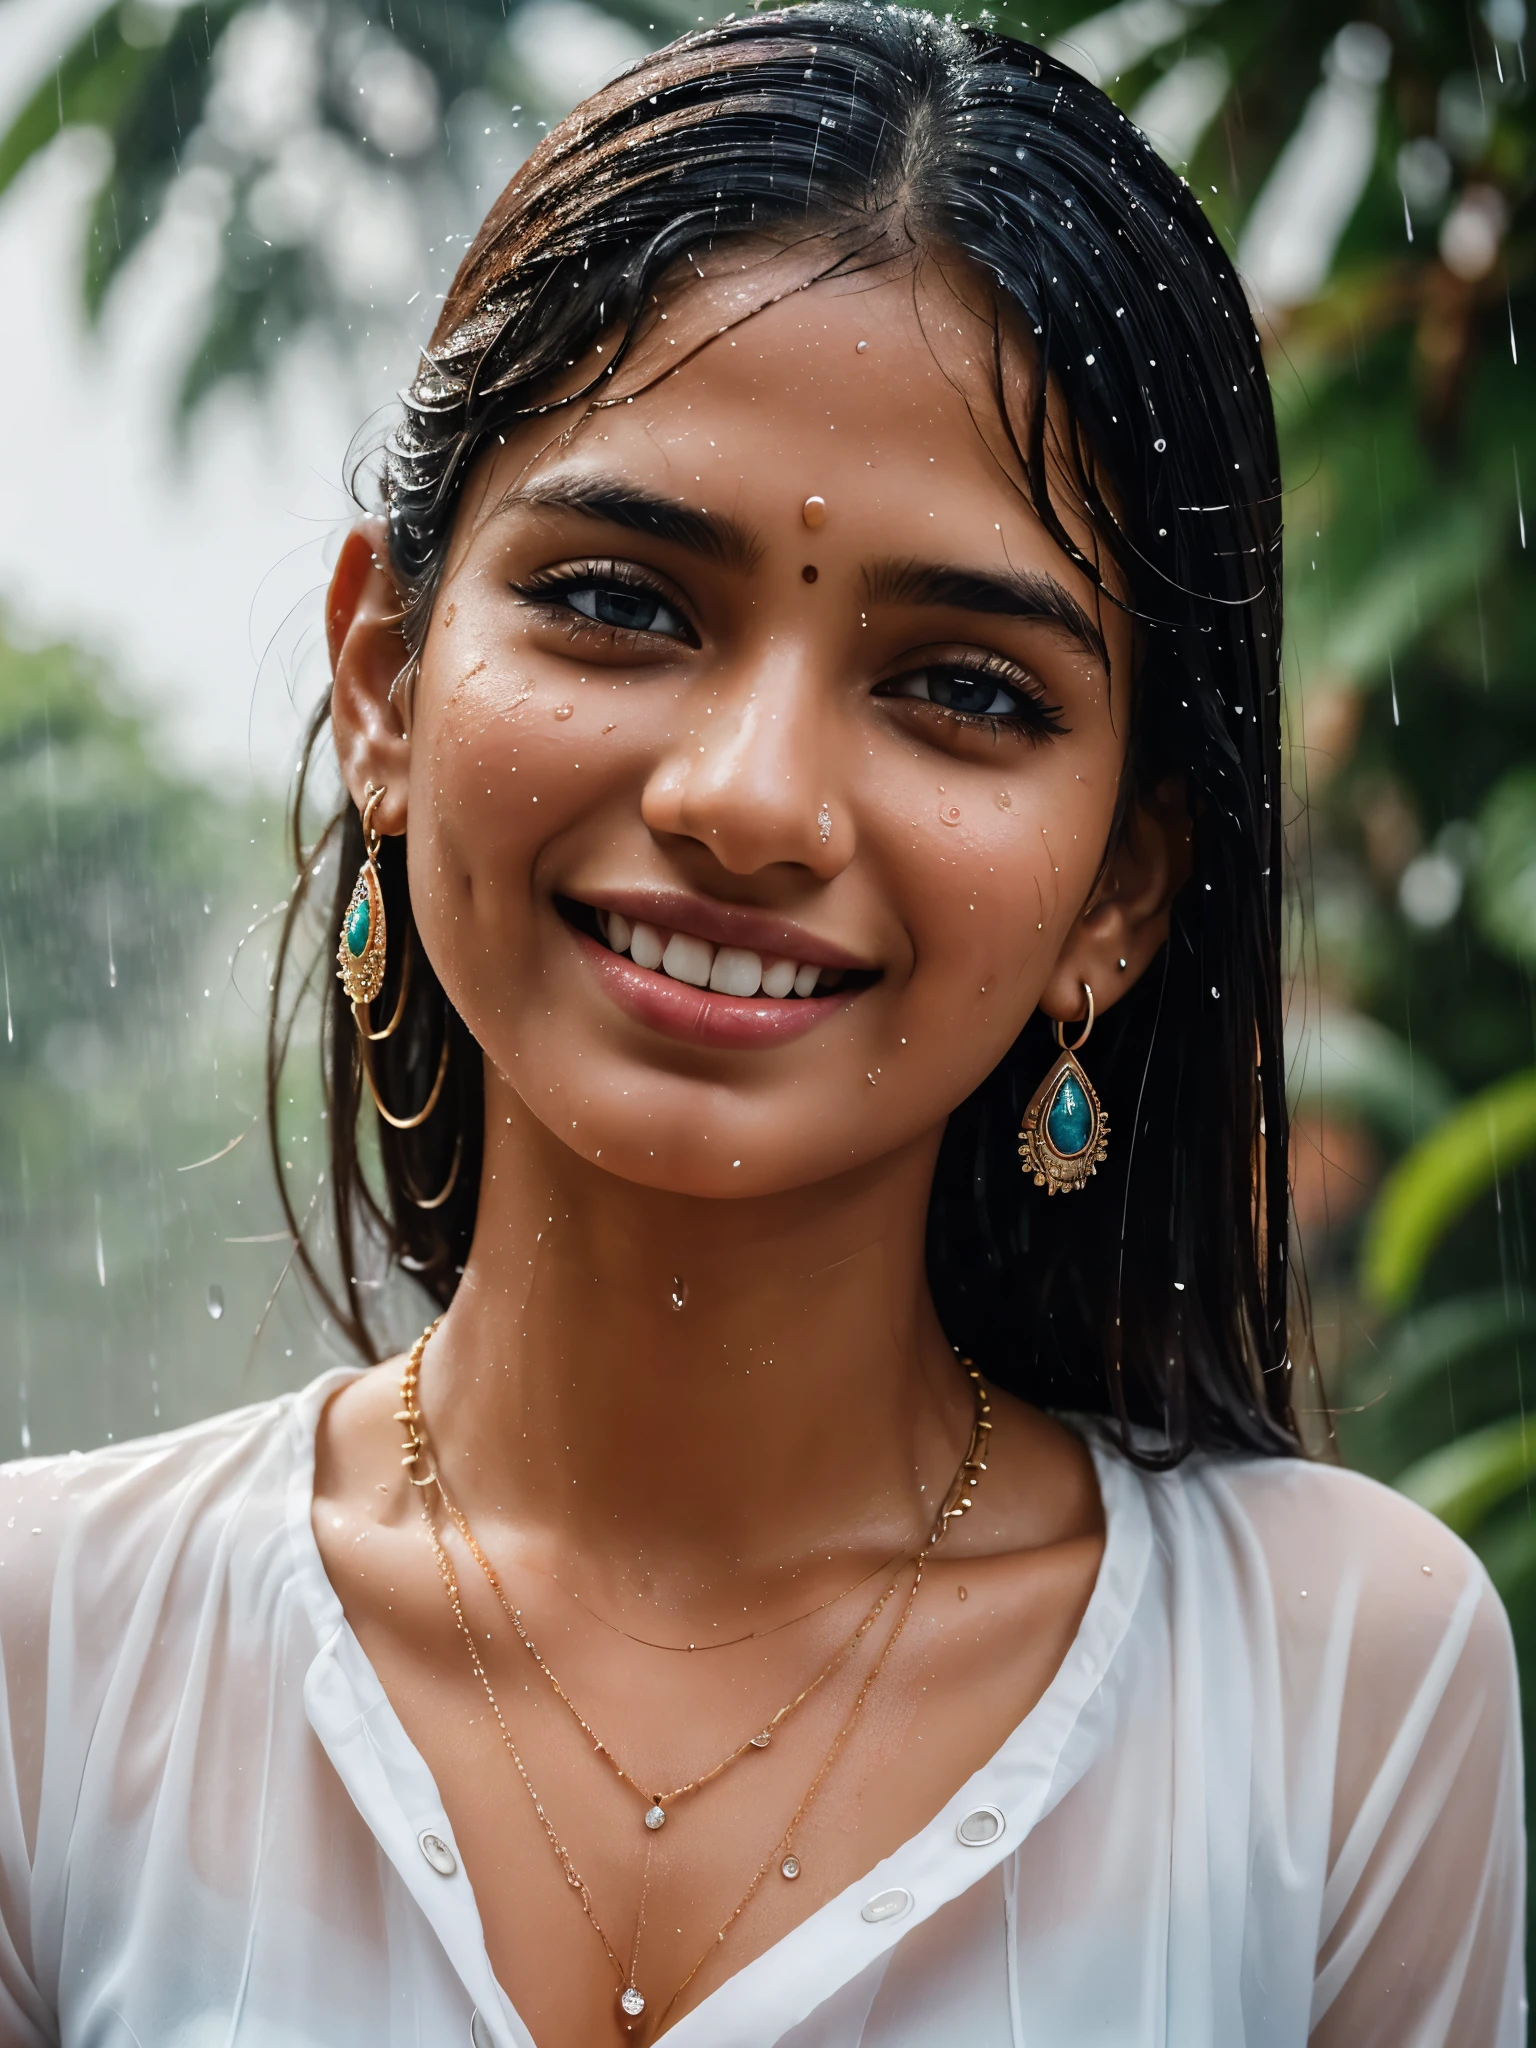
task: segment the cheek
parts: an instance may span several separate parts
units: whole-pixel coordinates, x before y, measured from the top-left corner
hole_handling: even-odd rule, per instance
[[[887,858],[914,947],[913,994],[962,1015],[978,996],[995,998],[1002,1029],[1014,1032],[1033,1009],[1065,938],[1094,884],[1113,813],[1114,790],[1085,780],[1066,762],[1050,765],[1039,755],[1000,765],[996,774],[941,764],[909,790],[905,829],[889,832]]]

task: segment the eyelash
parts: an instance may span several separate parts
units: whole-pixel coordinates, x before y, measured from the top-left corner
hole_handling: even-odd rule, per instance
[[[923,704],[926,710],[955,725],[988,731],[996,737],[1006,733],[1035,745],[1070,732],[1060,706],[1051,702],[1039,681],[1032,674],[1001,657],[940,658],[921,663],[878,686],[878,692],[891,701]],[[965,711],[922,698],[898,695],[892,686],[907,680],[932,673],[996,684],[1020,699],[1017,710],[1007,713]]]
[[[596,559],[564,565],[535,575],[525,583],[512,585],[515,594],[531,604],[538,605],[557,615],[575,636],[597,632],[617,640],[644,641],[665,639],[676,645],[699,646],[696,632],[683,607],[670,589],[627,562]],[[672,612],[689,635],[686,641],[671,633],[659,633],[653,628],[627,628],[592,618],[576,609],[573,604],[553,601],[578,590],[616,587],[652,599]]]
[[[1068,732],[1060,707],[1050,702],[1037,679],[1002,656],[930,661],[876,687],[888,700],[920,703],[951,725],[989,731],[996,737],[1006,732],[1035,744]],[[627,628],[595,619],[556,599],[580,589],[616,587],[649,597],[672,611],[691,637],[685,644],[699,644],[684,610],[667,587],[630,563],[609,559],[573,563],[535,575],[524,584],[512,586],[517,596],[557,614],[575,636],[594,632],[635,641],[665,638],[678,644],[676,634],[658,634],[654,628]],[[998,684],[1021,700],[1016,712],[1002,713],[964,711],[929,699],[897,696],[892,685],[931,672]]]

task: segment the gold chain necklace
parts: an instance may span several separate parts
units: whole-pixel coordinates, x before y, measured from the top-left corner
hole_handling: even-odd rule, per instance
[[[421,1490],[421,1513],[450,1605],[505,1745],[565,1876],[619,1978],[621,2009],[630,2020],[644,2013],[646,2002],[635,1982],[652,1855],[648,1839],[634,1941],[627,1973],[594,1912],[589,1890],[549,1820],[507,1726],[465,1616],[456,1573],[438,1535],[426,1492],[435,1486],[447,1514],[480,1567],[519,1638],[588,1739],[623,1783],[649,1802],[644,1823],[652,1834],[666,1821],[666,1805],[712,1781],[752,1749],[767,1748],[773,1731],[852,1653],[889,1603],[907,1563],[915,1562],[914,1578],[896,1625],[859,1690],[853,1706],[779,1840],[759,1866],[741,1899],[673,1994],[661,2016],[662,2023],[753,1898],[776,1856],[785,1879],[797,1879],[802,1865],[793,1851],[793,1837],[831,1768],[908,1619],[921,1584],[926,1557],[944,1538],[951,1523],[972,1508],[974,1487],[987,1466],[981,1455],[991,1430],[990,1404],[979,1374],[965,1361],[977,1409],[967,1449],[940,1507],[923,1551],[899,1564],[897,1574],[847,1641],[809,1684],[762,1729],[706,1773],[665,1795],[647,1794],[586,1722],[530,1639],[464,1515],[447,1495],[433,1461],[419,1402],[419,1373],[426,1346],[441,1322],[440,1316],[426,1328],[413,1346],[402,1373],[400,1421],[406,1428],[407,1450],[402,1460],[411,1483]]]
[[[562,1594],[583,1610],[594,1622],[626,1640],[647,1648],[675,1655],[694,1655],[764,1640],[817,1615],[844,1601],[875,1577],[903,1567],[910,1562],[910,1554],[904,1551],[893,1554],[832,1595],[813,1606],[770,1626],[748,1631],[734,1637],[699,1643],[673,1644],[638,1635],[605,1616],[552,1573],[544,1573]],[[540,1568],[530,1564],[525,1569],[537,1572]]]

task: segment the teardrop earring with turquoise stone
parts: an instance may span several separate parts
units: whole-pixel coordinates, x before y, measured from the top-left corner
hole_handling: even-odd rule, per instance
[[[1056,1152],[1064,1158],[1075,1158],[1087,1148],[1094,1134],[1094,1116],[1085,1093],[1069,1068],[1061,1077],[1052,1096],[1044,1121],[1045,1135]]]
[[[359,871],[349,904],[342,919],[336,954],[339,975],[351,1003],[368,1005],[378,996],[385,980],[386,938],[382,892],[373,859],[365,859]]]
[[[1084,1070],[1071,1052],[1063,1049],[1031,1099],[1019,1131],[1019,1152],[1026,1172],[1052,1195],[1081,1188],[1106,1158],[1109,1121]]]

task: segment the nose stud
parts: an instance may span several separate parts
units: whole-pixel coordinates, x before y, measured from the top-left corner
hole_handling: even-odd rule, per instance
[[[832,828],[832,820],[829,807],[823,804],[818,813],[817,821],[821,842],[825,845],[830,839]]]

